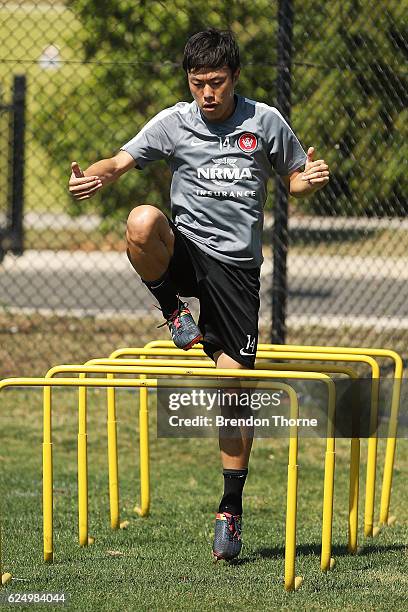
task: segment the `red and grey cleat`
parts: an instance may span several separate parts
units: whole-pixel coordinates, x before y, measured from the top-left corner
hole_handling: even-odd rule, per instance
[[[213,554],[214,560],[231,560],[238,556],[242,547],[242,541],[241,537],[242,529],[242,517],[238,515],[234,515],[227,512],[222,513],[217,513],[216,517],[214,543],[213,546]]]
[[[187,304],[180,302],[179,308],[173,312],[163,325],[167,324],[169,328],[174,344],[180,349],[187,350],[202,340],[203,337],[191,314],[190,310],[187,308]]]

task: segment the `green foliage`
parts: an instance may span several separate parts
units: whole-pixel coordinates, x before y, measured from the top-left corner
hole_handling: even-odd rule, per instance
[[[295,3],[297,19],[294,37],[295,50],[294,87],[293,97],[296,105],[292,112],[303,138],[307,138],[330,163],[332,174],[329,188],[316,195],[308,203],[312,210],[323,214],[374,215],[404,215],[408,211],[404,192],[404,165],[407,155],[407,73],[403,67],[406,62],[408,36],[402,1],[393,0],[383,3],[370,0],[352,0],[322,3],[316,8],[316,4],[309,0]]]
[[[184,43],[189,35],[208,26],[232,27],[240,45],[243,69],[238,92],[270,104],[275,104],[277,4],[262,0],[253,2],[218,0],[177,0],[170,4],[154,0],[68,0],[68,4],[84,26],[70,44],[91,66],[79,85],[66,92],[66,84],[50,99],[44,94],[38,122],[37,135],[66,181],[70,161],[75,159],[85,167],[97,159],[110,156],[138,132],[148,119],[165,107],[190,98],[181,64]],[[403,210],[403,160],[406,155],[406,89],[401,68],[404,58],[403,8],[399,0],[389,0],[386,8],[372,0],[350,0],[316,5],[312,0],[295,0],[292,112],[291,123],[305,146],[315,145],[319,157],[324,156],[331,166],[332,179],[328,188],[307,202],[308,209],[320,213],[361,214],[401,214]],[[169,173],[164,163],[155,163],[143,172],[132,172],[93,200],[70,204],[75,213],[96,206],[105,218],[114,220],[117,215],[123,216],[135,204],[147,202],[166,208],[168,204]]]
[[[68,4],[81,20],[84,30],[70,44],[81,50],[86,61],[93,62],[90,74],[68,94],[63,90],[51,99],[43,98],[43,110],[39,116],[37,136],[46,147],[61,173],[61,177],[66,181],[70,161],[75,159],[85,167],[97,159],[110,156],[138,132],[148,119],[164,108],[178,101],[191,99],[181,65],[184,44],[189,35],[209,25],[220,27],[232,27],[238,37],[243,62],[254,64],[244,72],[240,88],[243,93],[271,102],[276,70],[275,35],[276,26],[275,7],[265,0],[254,3],[239,2],[233,3],[217,0],[189,2],[178,0],[170,6],[158,1],[69,0]],[[90,201],[71,202],[72,211],[78,212],[97,207],[103,216],[114,221],[116,214],[123,216],[134,204],[153,203],[163,208],[168,207],[170,174],[164,162],[151,165],[144,172],[134,171]]]

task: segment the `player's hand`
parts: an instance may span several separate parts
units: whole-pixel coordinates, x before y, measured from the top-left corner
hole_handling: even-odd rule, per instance
[[[68,186],[70,194],[77,200],[89,199],[98,191],[102,188],[103,185],[101,179],[97,176],[85,176],[77,162],[71,162],[71,174]]]
[[[315,151],[314,147],[309,147],[307,154],[307,159],[304,172],[302,173],[301,180],[307,182],[317,190],[325,186],[329,181],[329,167],[325,161],[326,160],[320,159],[313,162],[313,158]]]

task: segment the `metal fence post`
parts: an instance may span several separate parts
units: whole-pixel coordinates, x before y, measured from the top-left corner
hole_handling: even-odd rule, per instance
[[[12,155],[12,181],[10,218],[11,236],[11,251],[17,255],[21,255],[23,251],[23,218],[24,196],[25,145],[25,118],[26,96],[26,79],[25,75],[18,75],[14,77],[13,88],[13,102]]]
[[[279,177],[277,177],[277,196],[274,211],[274,224],[272,237],[273,257],[272,302],[272,330],[271,337],[272,343],[279,344],[285,343],[286,329],[287,274],[288,228],[288,197],[286,189]],[[291,69],[292,47],[293,15],[293,0],[279,0],[277,50],[278,62],[277,85],[277,107],[288,121],[290,117],[291,93]]]

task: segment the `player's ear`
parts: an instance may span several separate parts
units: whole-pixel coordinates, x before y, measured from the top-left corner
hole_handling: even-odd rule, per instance
[[[233,72],[232,79],[232,80],[234,84],[238,81],[240,74],[240,68],[237,68],[237,69],[234,74]]]

